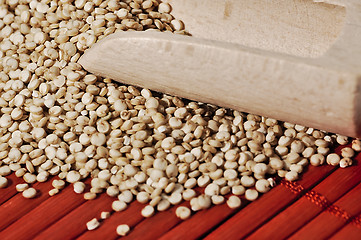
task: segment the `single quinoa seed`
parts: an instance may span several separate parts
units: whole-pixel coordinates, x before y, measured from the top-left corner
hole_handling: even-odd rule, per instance
[[[129,233],[130,229],[130,227],[126,224],[120,224],[122,225],[118,225],[116,229],[117,234],[120,236],[125,236]]]
[[[100,226],[100,225],[99,221],[95,218],[93,218],[93,219],[86,223],[87,229],[90,230],[94,230]]]
[[[184,220],[188,219],[191,215],[191,210],[188,208],[184,206],[181,206],[177,208],[175,212],[176,216],[181,219]]]
[[[36,197],[37,191],[33,188],[29,188],[27,189],[22,192],[23,197],[26,198],[30,198],[28,199]]]
[[[0,176],[0,188],[4,188],[8,186],[8,182],[7,178],[3,177]]]
[[[240,207],[241,205],[241,199],[239,197],[235,196],[230,196],[228,200],[227,201],[227,205],[228,207],[233,209],[236,208]]]

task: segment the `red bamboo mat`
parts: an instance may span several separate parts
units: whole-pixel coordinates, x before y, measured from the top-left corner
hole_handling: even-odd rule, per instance
[[[74,193],[71,186],[67,187],[59,194],[49,198],[48,192],[52,187],[50,182],[33,184],[39,192],[39,196],[34,199],[24,199],[15,189],[15,185],[23,181],[13,175],[9,176],[10,183],[8,187],[0,190],[0,240],[43,239],[118,239],[115,228],[120,224],[127,224],[131,227],[131,231],[125,239],[260,239],[361,239],[361,155],[355,158],[354,166],[344,169],[338,169],[330,166],[314,167],[310,166],[299,181],[295,182],[280,181],[278,185],[254,202],[248,202],[242,198],[242,206],[238,209],[230,209],[224,204],[194,213],[190,219],[183,221],[175,216],[175,207],[146,219],[141,216],[140,211],[144,205],[134,201],[125,211],[112,214],[110,218],[103,221],[98,229],[91,231],[86,231],[86,223],[94,217],[99,219],[101,211],[111,211],[111,204],[114,199],[102,194],[96,200],[85,201],[82,195]],[[188,201],[181,204],[190,206]]]

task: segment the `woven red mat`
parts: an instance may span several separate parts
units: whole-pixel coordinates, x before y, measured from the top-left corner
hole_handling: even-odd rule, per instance
[[[344,169],[337,169],[329,166],[315,167],[310,166],[308,170],[298,182],[292,182],[282,181],[268,193],[251,203],[242,198],[242,206],[238,209],[230,209],[224,204],[194,213],[190,219],[183,221],[175,216],[175,207],[146,219],[141,216],[140,211],[144,205],[134,201],[125,211],[112,214],[110,218],[104,221],[98,229],[91,231],[86,231],[86,223],[94,217],[100,218],[101,211],[111,211],[111,204],[114,199],[102,194],[97,199],[90,201],[85,201],[81,195],[74,193],[71,186],[66,187],[60,194],[50,197],[47,193],[52,187],[50,182],[33,184],[39,192],[39,196],[33,200],[25,199],[15,191],[15,185],[23,181],[13,175],[9,176],[10,183],[8,187],[0,190],[0,239],[4,240],[39,239],[63,240],[68,239],[117,239],[115,228],[120,224],[127,224],[131,227],[131,231],[125,239],[269,239],[361,239],[361,155],[355,158],[354,166]],[[190,206],[188,201],[181,204]]]

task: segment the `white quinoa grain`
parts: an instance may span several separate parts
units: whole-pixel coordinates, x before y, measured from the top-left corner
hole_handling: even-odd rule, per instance
[[[325,160],[325,157],[323,155],[319,154],[315,154],[311,156],[310,160],[310,164],[314,166],[318,166],[323,164]]]
[[[112,209],[117,212],[120,211],[122,211],[126,209],[127,208],[127,204],[125,202],[118,200],[114,201],[113,201],[112,205]]]
[[[120,224],[122,225],[118,225],[116,229],[117,234],[120,236],[125,236],[129,233],[130,229],[130,227],[126,224]]]
[[[149,193],[145,192],[139,192],[136,197],[137,201],[141,203],[146,203],[148,202],[150,197]]]
[[[71,171],[67,174],[66,179],[66,181],[70,183],[74,183],[79,181],[81,177],[79,173],[75,171]]]
[[[119,193],[118,198],[121,202],[122,201],[126,203],[130,203],[133,199],[133,193],[132,195],[131,191],[127,190],[125,191],[123,191],[120,195]]]
[[[160,3],[158,7],[158,11],[161,13],[170,13],[172,9],[171,10],[171,6],[167,3]]]
[[[79,194],[84,192],[85,188],[85,184],[82,182],[77,182],[73,183],[74,192]]]
[[[285,179],[289,181],[294,181],[298,179],[298,173],[294,171],[290,171],[285,174]]]
[[[94,230],[100,226],[100,225],[99,221],[95,218],[93,218],[93,219],[86,223],[87,228],[89,231]]]
[[[59,189],[55,188],[50,190],[49,190],[48,194],[51,196],[53,196],[59,193],[61,191]]]
[[[341,145],[346,145],[348,142],[348,138],[347,136],[337,135],[336,141]]]
[[[255,188],[258,192],[263,193],[265,193],[269,191],[270,189],[270,182],[268,180],[264,179],[260,179],[256,181]],[[287,180],[287,175],[286,178]]]
[[[341,149],[341,156],[345,158],[352,158],[355,154],[354,150],[352,148],[348,147],[345,147]]]
[[[142,210],[141,213],[142,216],[147,218],[153,216],[155,212],[154,207],[150,205],[145,206]]]
[[[99,217],[103,220],[108,219],[111,215],[111,213],[106,211],[101,212],[101,216],[100,214],[101,217]]]
[[[65,181],[61,180],[53,180],[52,185],[53,187],[60,190],[64,188],[65,186]]]
[[[235,196],[230,196],[227,201],[227,206],[232,209],[233,209],[237,208],[241,206],[241,199],[239,197]]]
[[[344,168],[352,165],[353,162],[351,158],[342,158],[339,163],[339,166],[342,168]]]
[[[258,192],[256,190],[252,189],[247,189],[245,192],[245,198],[250,201],[253,201],[257,199],[258,197]]]
[[[211,195],[211,200],[214,205],[218,205],[224,203],[225,199],[223,196],[219,195],[213,195],[212,197]]]
[[[209,196],[218,195],[220,190],[219,186],[217,184],[213,183],[210,184],[205,188],[204,193]]]
[[[242,195],[244,194],[246,190],[244,186],[240,185],[235,185],[237,186],[233,186],[232,189],[232,194],[237,195]]]
[[[326,159],[326,162],[330,165],[334,166],[339,165],[341,159],[339,155],[335,153],[331,153],[333,154],[329,154]]]
[[[188,208],[184,206],[180,206],[179,208],[178,206],[175,212],[177,217],[183,220],[184,220],[188,219],[191,215],[191,210]]]
[[[22,194],[24,198],[28,198],[28,199],[36,197],[37,193],[37,191],[33,188],[27,188],[29,189],[25,189],[22,193]]]
[[[170,202],[166,199],[162,199],[162,201],[161,199],[157,206],[157,210],[159,211],[163,211],[167,210],[170,206]]]
[[[173,205],[177,205],[181,203],[182,199],[182,194],[178,192],[173,192],[169,198],[168,199],[169,202]]]
[[[212,202],[211,203],[211,198],[209,196],[205,195],[201,195],[197,197],[198,201],[198,204],[201,209],[206,209],[210,207]]]
[[[352,149],[357,152],[360,152],[361,150],[361,141],[359,139],[356,139],[352,140]]]
[[[11,170],[9,166],[5,165],[6,166],[1,166],[0,169],[0,176],[6,176],[10,174],[11,172]]]
[[[27,183],[22,183],[24,184],[18,184],[16,185],[16,189],[18,192],[22,192],[30,187],[29,186]]]
[[[250,187],[254,186],[255,182],[255,179],[253,177],[249,176],[242,176],[241,179],[241,184],[245,187]]]
[[[31,184],[36,182],[36,176],[33,174],[29,173],[25,173],[23,177],[24,181],[27,183]]]
[[[8,183],[8,182],[7,178],[0,176],[0,188],[4,188],[7,187]]]
[[[88,192],[84,194],[84,199],[88,200],[92,200],[96,198],[97,195],[94,193]]]
[[[184,200],[188,201],[192,199],[192,198],[196,196],[196,192],[192,189],[187,189],[183,191],[182,195]]]

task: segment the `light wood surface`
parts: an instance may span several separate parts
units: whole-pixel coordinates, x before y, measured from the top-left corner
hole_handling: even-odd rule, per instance
[[[283,0],[261,0],[257,1],[237,0],[167,0],[173,7],[172,15],[183,20],[187,29],[194,37],[156,32],[119,32],[107,37],[96,44],[80,58],[79,63],[88,71],[125,83],[132,84],[179,96],[300,124],[354,137],[361,137],[361,2],[354,0],[343,1],[331,0],[320,1],[302,0],[287,1]]]

